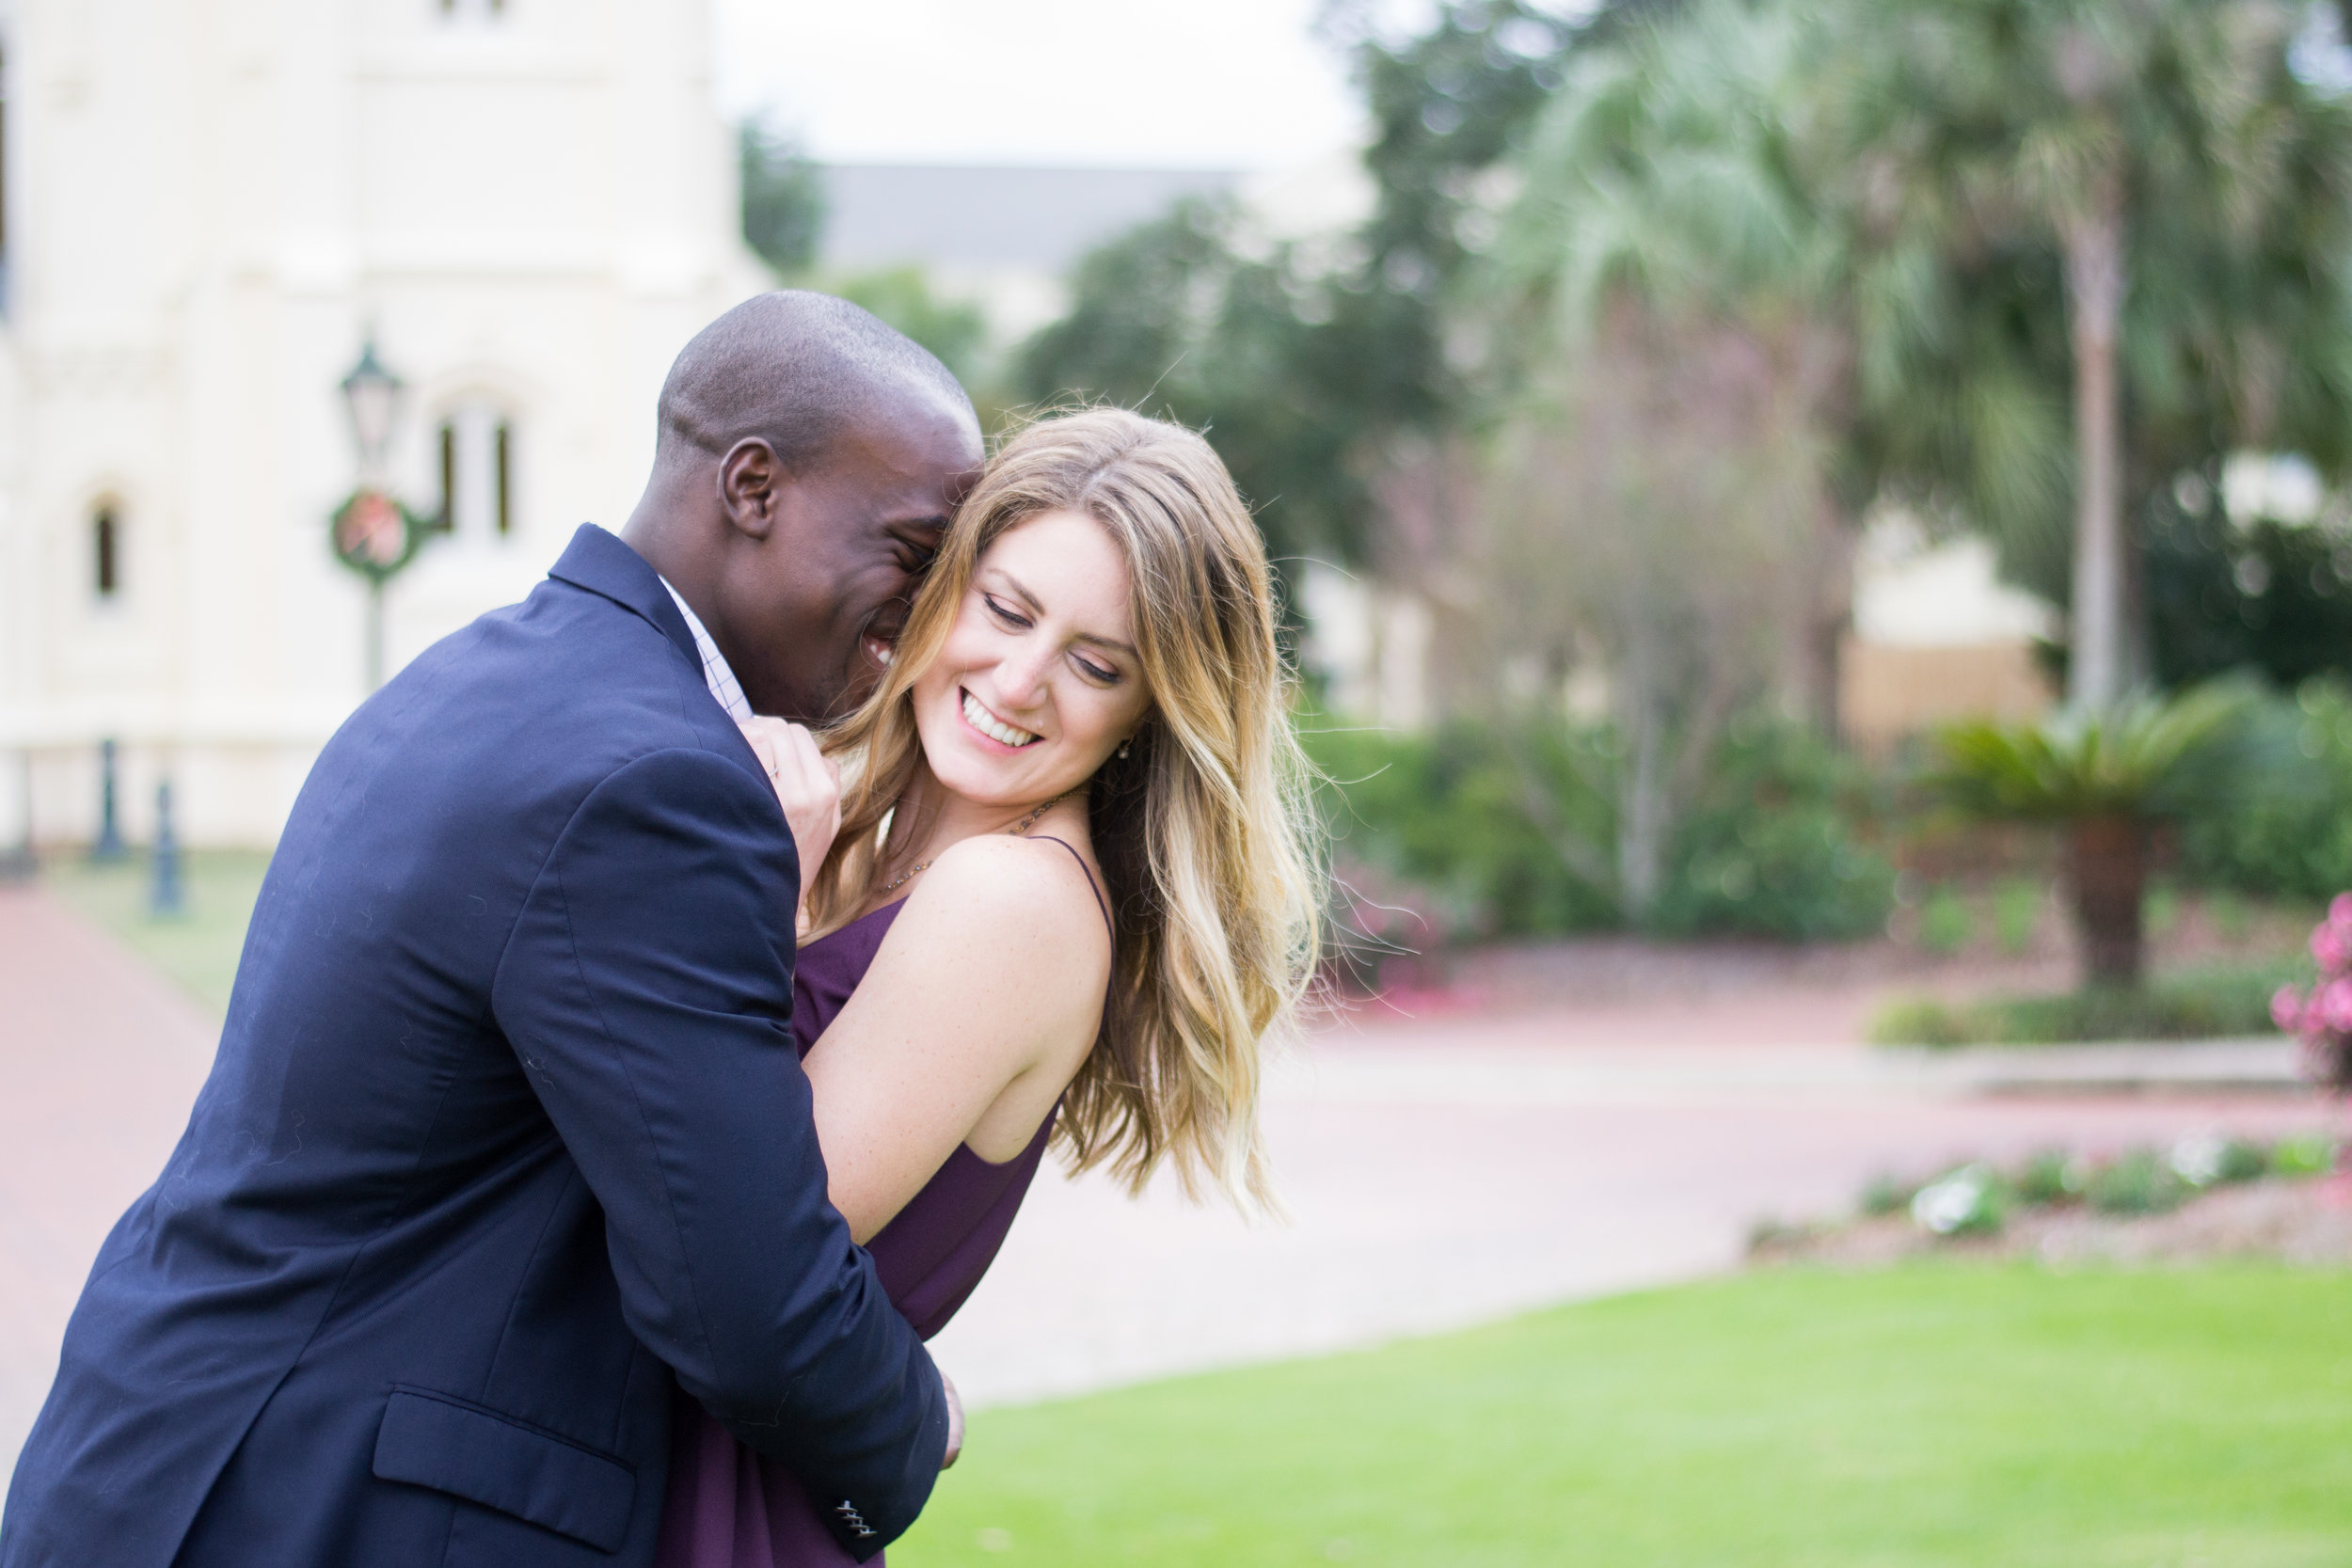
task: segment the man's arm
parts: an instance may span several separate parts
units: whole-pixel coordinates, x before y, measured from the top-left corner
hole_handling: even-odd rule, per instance
[[[863,1560],[904,1530],[926,1501],[948,1442],[949,1414],[940,1376],[826,1198],[827,1176],[812,1126],[809,1093],[788,1030],[790,927],[798,870],[772,795],[744,769],[707,752],[657,752],[620,769],[593,790],[557,842],[521,913],[493,989],[493,1012],[606,1215],[612,1259],[631,1329],[675,1370],[682,1386],[750,1445],[792,1465],[848,1548]]]

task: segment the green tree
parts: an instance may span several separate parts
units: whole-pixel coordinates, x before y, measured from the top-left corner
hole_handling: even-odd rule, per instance
[[[738,128],[742,235],[754,250],[783,277],[804,275],[816,261],[827,213],[821,173],[794,139],[757,119],[746,119]]]
[[[1664,8],[1664,0],[1613,0],[1579,19],[1518,0],[1445,0],[1423,31],[1393,39],[1372,26],[1373,6],[1339,0],[1324,10],[1325,35],[1351,57],[1375,126],[1365,163],[1375,185],[1375,212],[1331,260],[1255,243],[1231,205],[1193,200],[1106,245],[1079,264],[1069,314],[1022,347],[1014,378],[1021,394],[1036,402],[1099,396],[1203,425],[1233,468],[1279,553],[1311,550],[1356,562],[1373,554],[1383,471],[1406,436],[1441,437],[1471,417],[1480,396],[1447,362],[1449,292],[1488,221],[1476,182],[1503,159],[1547,100],[1570,52],[1632,15]]]
[[[1351,389],[1375,370],[1370,343],[1315,308],[1327,286],[1302,273],[1291,247],[1277,245],[1248,254],[1238,212],[1230,202],[1187,198],[1166,214],[1089,253],[1073,277],[1071,310],[1024,343],[1015,356],[1015,388],[1032,404],[1104,400],[1204,429],[1253,504],[1277,557],[1313,551],[1350,559],[1359,555],[1367,499],[1349,452],[1361,432]]]
[[[866,309],[936,356],[968,388],[987,378],[988,321],[980,306],[966,300],[944,298],[933,291],[929,277],[920,267],[909,265],[827,280],[827,290]]]

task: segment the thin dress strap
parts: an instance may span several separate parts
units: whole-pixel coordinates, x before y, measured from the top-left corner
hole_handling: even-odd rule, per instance
[[[1057,844],[1071,853],[1086,876],[1106,926],[1115,942],[1116,933],[1102,890],[1084,856],[1066,841],[1052,835],[1028,835],[1035,839]]]

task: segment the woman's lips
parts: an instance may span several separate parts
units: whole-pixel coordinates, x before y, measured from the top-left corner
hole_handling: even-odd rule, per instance
[[[959,688],[959,711],[965,724],[974,734],[1007,752],[1017,751],[1036,742],[1038,736],[1005,721],[966,689]]]

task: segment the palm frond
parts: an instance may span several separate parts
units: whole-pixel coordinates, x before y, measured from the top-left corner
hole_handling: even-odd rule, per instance
[[[2188,763],[2218,741],[2250,704],[2250,691],[2235,683],[2213,683],[2169,698],[2141,692],[2105,711],[2065,712],[2042,722],[2015,724],[1982,720],[1947,726],[1938,736],[1939,764],[1926,781],[1954,805],[1988,817],[2053,820],[2111,815],[2148,816],[2163,815],[2182,804],[2168,793]]]

